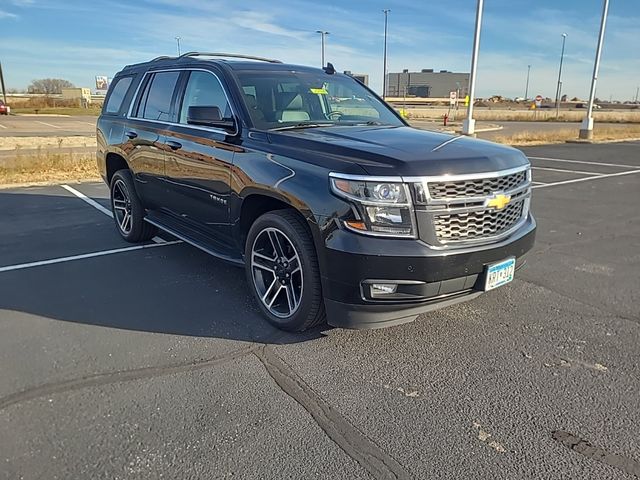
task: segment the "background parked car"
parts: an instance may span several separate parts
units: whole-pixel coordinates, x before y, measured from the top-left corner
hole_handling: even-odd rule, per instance
[[[0,114],[7,115],[9,115],[10,111],[10,107],[7,105],[1,100],[0,101]]]

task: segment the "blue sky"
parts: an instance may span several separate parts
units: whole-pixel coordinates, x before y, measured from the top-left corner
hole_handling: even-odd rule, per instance
[[[93,86],[95,75],[112,75],[124,65],[176,52],[175,36],[182,37],[182,52],[192,50],[237,52],[278,58],[286,62],[315,65],[320,63],[320,37],[315,31],[321,29],[331,32],[327,39],[326,56],[338,69],[370,74],[372,88],[379,91],[382,83],[383,8],[389,8],[388,70],[432,68],[469,72],[476,0],[324,0],[320,2],[303,0],[102,0],[95,2],[75,0],[0,0],[0,56],[8,88],[25,88],[32,79],[47,77],[65,78],[80,86]],[[530,93],[553,97],[555,93],[562,32],[568,33],[562,90],[570,96],[587,97],[589,88],[603,0],[485,0],[485,14],[482,33],[477,90],[478,97],[499,94],[514,97],[524,95],[527,65],[531,63]],[[637,0],[612,0],[597,94],[601,98],[632,99],[640,82],[640,16]]]

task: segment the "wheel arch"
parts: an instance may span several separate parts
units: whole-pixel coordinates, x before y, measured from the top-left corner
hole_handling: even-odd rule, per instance
[[[105,174],[107,183],[110,184],[112,178],[115,173],[119,170],[126,169],[130,169],[129,165],[124,157],[118,153],[114,152],[108,152],[105,157],[105,165],[106,169]]]
[[[256,219],[262,215],[271,211],[282,210],[291,210],[298,214],[304,221],[307,226],[310,222],[309,216],[310,212],[306,209],[301,209],[292,202],[288,197],[271,192],[267,192],[259,190],[247,192],[241,199],[238,210],[237,231],[240,244],[244,245],[249,230]]]

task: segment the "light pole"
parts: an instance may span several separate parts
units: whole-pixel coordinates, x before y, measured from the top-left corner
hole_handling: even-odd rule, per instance
[[[177,42],[177,48],[178,56],[182,55],[181,54],[181,50],[180,43],[181,37],[179,36],[175,36],[177,37],[174,37]]]
[[[598,74],[605,31],[609,4],[609,0],[604,0],[600,30],[597,47],[590,93],[587,114],[585,119],[583,120],[579,134],[579,138],[585,139],[589,139],[593,137],[593,121],[592,114],[595,95],[597,78]]]
[[[557,115],[559,111],[560,93],[561,83],[561,78],[565,45],[567,34],[562,32],[562,47],[559,68],[559,70],[557,86],[555,103]]]
[[[531,65],[528,65],[527,75],[526,82],[525,94],[524,96],[525,102],[526,102],[528,98],[528,94],[529,82]]]
[[[638,103],[638,101],[640,90],[640,86],[638,86],[636,90],[635,101],[635,103]]]
[[[467,118],[463,121],[462,134],[465,135],[473,135],[475,131],[475,121],[473,118],[473,111],[475,91],[476,72],[479,48],[483,8],[483,0],[478,0],[477,4],[476,21],[473,48],[471,68],[469,87],[469,102],[467,114]]]
[[[387,42],[388,20],[388,13],[392,10],[388,9],[383,9],[384,17],[384,38],[383,61],[383,85],[382,98],[384,99],[386,95],[386,85],[387,63]]]
[[[321,68],[324,68],[325,64],[325,36],[330,34],[331,33],[326,31],[320,30],[318,30],[315,32],[321,34]]]

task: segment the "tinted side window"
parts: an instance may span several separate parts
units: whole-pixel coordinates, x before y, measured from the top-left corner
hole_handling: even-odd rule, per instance
[[[127,92],[132,82],[133,77],[120,77],[116,82],[111,88],[111,90],[108,101],[105,108],[105,113],[113,114],[117,114],[120,110],[122,103]]]
[[[186,88],[180,114],[179,123],[187,124],[188,107],[193,106],[215,106],[219,108],[223,118],[230,118],[232,114],[222,86],[216,77],[211,73],[200,71],[191,71]]]
[[[147,89],[143,98],[144,102],[141,106],[140,110],[143,118],[152,120],[169,121],[170,119],[171,102],[173,94],[180,72],[176,71],[164,72],[156,73],[148,84]]]

